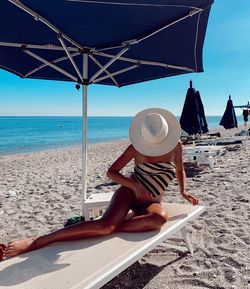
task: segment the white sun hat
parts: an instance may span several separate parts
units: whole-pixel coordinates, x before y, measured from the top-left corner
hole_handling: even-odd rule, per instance
[[[173,113],[167,110],[159,108],[150,108],[142,111],[137,114],[134,118],[130,126],[129,133],[130,140],[135,149],[140,153],[147,156],[160,156],[165,154],[169,152],[175,148],[180,138],[181,128],[179,122]]]

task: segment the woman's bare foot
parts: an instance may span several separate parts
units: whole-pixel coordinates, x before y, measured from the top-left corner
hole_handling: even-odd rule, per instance
[[[35,243],[36,237],[32,237],[30,238],[21,240],[17,240],[12,242],[8,244],[4,252],[4,254],[3,258],[6,258],[16,256],[29,251],[35,250]]]

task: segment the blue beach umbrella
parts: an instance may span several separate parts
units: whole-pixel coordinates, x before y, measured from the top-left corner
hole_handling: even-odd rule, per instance
[[[183,108],[180,119],[180,123],[181,127],[184,131],[190,135],[200,134],[209,132],[208,131],[207,123],[206,121],[204,109],[201,99],[199,91],[195,91],[195,90],[192,86],[192,81],[190,81],[190,87],[188,88]]]
[[[187,73],[203,71],[202,58],[202,51],[209,13],[213,0],[114,0],[42,0],[0,0],[1,15],[0,20],[0,67],[23,78],[45,79],[52,80],[71,81],[83,86],[83,170],[83,202],[86,198],[87,152],[87,89],[89,85],[94,84],[113,85],[118,87],[149,80]]]
[[[224,113],[219,124],[225,128],[225,129],[229,129],[236,128],[238,127],[237,122],[237,120],[233,104],[233,102],[230,95],[229,94],[229,99],[228,99],[226,108]]]
[[[207,123],[205,113],[204,107],[201,99],[199,91],[196,91],[195,94],[196,101],[197,103],[199,119],[202,134],[203,133],[207,133],[209,132]]]

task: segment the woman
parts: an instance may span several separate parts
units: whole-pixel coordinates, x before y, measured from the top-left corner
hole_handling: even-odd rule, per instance
[[[130,127],[129,134],[131,143],[118,159],[111,166],[107,172],[107,176],[115,182],[121,185],[114,194],[109,206],[102,217],[98,220],[82,222],[58,230],[47,235],[20,240],[9,243],[4,251],[3,258],[15,256],[25,252],[38,249],[54,242],[63,241],[84,239],[85,238],[110,234],[115,231],[128,232],[138,232],[159,229],[167,220],[167,214],[161,204],[163,193],[171,180],[176,176],[178,181],[181,195],[188,201],[195,205],[198,203],[198,199],[187,193],[186,186],[186,178],[183,166],[182,151],[182,146],[179,140],[180,136],[180,128],[179,123],[174,115],[169,111],[162,109],[151,108],[142,111],[136,115]],[[127,178],[119,172],[132,160],[134,160],[134,172]],[[133,215],[128,218],[128,214],[131,209]]]

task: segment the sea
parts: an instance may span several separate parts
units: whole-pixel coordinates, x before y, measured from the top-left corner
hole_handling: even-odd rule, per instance
[[[27,153],[52,149],[71,147],[81,145],[82,141],[82,117],[56,116],[43,116],[39,117],[35,116],[0,116],[0,155],[6,155],[23,153]],[[98,143],[107,142],[115,140],[119,140],[128,139],[128,132],[129,126],[132,120],[132,117],[98,117],[90,116],[88,119],[88,143]],[[219,124],[222,116],[206,116],[208,128],[213,128],[220,127]],[[237,116],[238,123],[243,123],[242,116]]]

